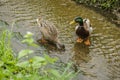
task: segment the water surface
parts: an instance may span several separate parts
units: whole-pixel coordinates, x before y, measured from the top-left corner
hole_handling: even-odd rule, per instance
[[[17,52],[26,47],[25,45],[21,44],[20,39],[21,41],[22,35],[23,35],[28,31],[30,31],[34,33],[34,39],[36,40],[41,37],[41,35],[37,26],[36,19],[40,16],[44,16],[45,19],[50,21],[54,24],[55,24],[58,29],[59,33],[59,38],[64,45],[65,43],[66,49],[64,52],[62,52],[55,50],[48,50],[48,47],[41,46],[38,48],[31,48],[35,50],[36,50],[37,54],[41,54],[43,50],[44,51],[47,51],[52,56],[57,56],[60,60],[61,62],[66,63],[72,60],[79,70],[79,66],[81,71],[83,71],[83,73],[81,73],[77,76],[76,80],[119,80],[120,78],[120,29],[113,24],[106,20],[106,18],[92,10],[83,6],[84,5],[78,5],[73,2],[69,0],[0,0],[0,19],[6,22],[10,25],[8,26],[13,26],[12,29],[16,34],[21,34],[21,37],[20,35],[13,39],[13,46],[15,51]],[[69,23],[75,16],[81,16],[84,18],[89,18],[91,21],[94,30],[91,36],[91,40],[92,44],[88,47],[83,44],[79,44],[75,42],[76,38],[75,35],[75,30],[74,32],[75,25],[69,25]],[[11,29],[11,27],[8,28]]]

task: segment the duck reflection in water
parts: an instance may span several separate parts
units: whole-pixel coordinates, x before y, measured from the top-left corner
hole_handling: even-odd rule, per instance
[[[89,47],[82,43],[75,43],[74,46],[74,50],[75,54],[74,52],[73,60],[74,60],[76,65],[80,65],[82,63],[86,63],[90,60],[89,51]]]

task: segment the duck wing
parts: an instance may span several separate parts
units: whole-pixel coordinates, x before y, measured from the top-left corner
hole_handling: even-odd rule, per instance
[[[84,22],[84,26],[85,30],[90,32],[90,34],[93,30],[91,24],[90,25],[90,20],[88,19],[84,19],[83,22]]]
[[[51,23],[50,22],[48,26],[49,30],[48,29],[49,33],[54,39],[58,37],[58,33],[57,29],[54,24]]]
[[[45,39],[49,40],[50,41],[55,41],[53,42],[57,41],[58,36],[58,32],[56,27],[54,27],[56,26],[51,23],[47,21],[42,21],[41,24],[40,31]]]

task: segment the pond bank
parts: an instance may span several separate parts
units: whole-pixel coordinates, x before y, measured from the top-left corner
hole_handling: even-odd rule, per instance
[[[100,1],[94,0],[85,1],[87,0],[71,0],[74,1],[79,5],[81,5],[81,4],[88,8],[89,8],[97,12],[106,17],[107,20],[115,24],[119,27],[120,25],[120,1],[117,0],[111,1],[108,2],[108,1],[105,2],[104,0]]]

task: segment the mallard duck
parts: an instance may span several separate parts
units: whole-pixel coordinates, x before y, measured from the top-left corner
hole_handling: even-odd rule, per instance
[[[55,44],[58,49],[64,49],[65,48],[64,44],[61,44],[58,38],[58,32],[56,27],[54,27],[56,26],[51,23],[45,20],[41,17],[37,19],[37,24],[38,22],[39,29],[42,35],[41,42],[44,43],[49,42]]]
[[[80,42],[84,42],[86,45],[90,45],[91,44],[89,38],[92,31],[93,30],[91,26],[90,21],[89,19],[82,19],[81,17],[76,17],[72,22],[71,20],[70,24],[77,23],[79,24],[75,27],[76,34],[78,37],[77,42],[82,43]]]

